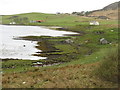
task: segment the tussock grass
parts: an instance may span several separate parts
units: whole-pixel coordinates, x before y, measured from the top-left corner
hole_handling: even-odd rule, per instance
[[[113,88],[117,87],[117,85],[113,83],[108,82],[100,79],[91,74],[94,69],[99,63],[92,63],[94,64],[79,65],[69,65],[64,67],[52,68],[47,68],[41,69],[43,68],[37,68],[33,70],[21,73],[19,73],[3,74],[3,79],[2,84],[3,82],[3,89],[4,87],[19,88]],[[23,83],[24,82],[26,83]]]
[[[117,84],[118,80],[118,48],[113,48],[109,50],[108,51],[106,55],[102,61],[100,65],[95,71],[96,75],[105,80],[112,81],[112,82],[116,82]]]

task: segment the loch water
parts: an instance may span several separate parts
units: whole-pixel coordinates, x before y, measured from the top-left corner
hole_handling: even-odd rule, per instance
[[[46,28],[42,26],[20,26],[4,25],[0,25],[0,59],[17,59],[34,60],[45,59],[48,57],[42,57],[34,56],[31,54],[36,54],[36,52],[42,52],[42,51],[37,49],[37,48],[34,47],[37,46],[37,41],[34,41],[30,42],[32,41],[22,40],[17,40],[13,38],[15,38],[25,36],[54,36],[52,37],[64,36],[66,34],[77,34],[77,33],[65,31],[62,31],[52,30],[48,28]]]

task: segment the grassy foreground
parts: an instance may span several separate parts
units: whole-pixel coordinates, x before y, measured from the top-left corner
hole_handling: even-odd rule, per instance
[[[113,48],[113,49],[118,47],[118,34],[117,21],[113,20],[104,20],[87,17],[74,16],[70,15],[60,15],[36,13],[31,13],[29,14],[24,14],[16,15],[14,16],[24,17],[28,17],[30,21],[31,20],[45,20],[45,22],[41,23],[24,23],[24,25],[37,25],[42,26],[40,25],[51,26],[61,26],[67,31],[72,31],[80,33],[80,34],[75,36],[57,37],[49,37],[45,36],[39,37],[35,36],[23,37],[22,38],[26,40],[33,40],[38,41],[38,46],[35,47],[39,49],[40,49],[44,52],[41,54],[35,54],[38,56],[47,56],[49,60],[40,60],[36,61],[30,60],[3,60],[2,64],[3,72],[3,79],[2,84],[3,82],[3,88],[116,88],[118,87],[118,83],[116,81],[112,80],[111,81],[112,77],[117,80],[118,73],[117,68],[118,64],[117,60],[118,60],[117,56],[118,56],[115,50],[111,51],[109,49]],[[51,66],[44,67],[33,67],[33,62],[41,62],[45,64],[59,63],[63,63],[63,64]],[[100,26],[90,26],[88,22],[92,20],[96,20],[100,22]],[[3,19],[3,24],[9,24],[10,20],[11,19],[7,19],[13,16],[4,16]],[[109,40],[109,44],[105,44],[103,45],[99,43],[100,38],[105,38],[108,42]],[[73,41],[72,43],[66,43],[65,41],[69,39]]]

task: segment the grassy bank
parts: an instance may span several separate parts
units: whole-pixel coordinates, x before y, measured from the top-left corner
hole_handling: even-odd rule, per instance
[[[104,58],[101,62],[100,66],[95,70],[97,71],[95,71],[98,76],[103,79],[117,83],[118,83],[118,75],[119,77],[118,68],[118,48],[112,48],[110,51],[109,49],[105,57]]]
[[[52,26],[60,26],[64,28],[64,30],[77,32],[80,34],[75,36],[58,37],[38,36],[34,36],[22,37],[22,39],[27,40],[38,41],[36,48],[37,48],[43,51],[42,53],[38,52],[33,55],[38,56],[46,56],[49,58],[46,60],[36,60],[38,61],[30,60],[3,60],[3,66],[2,64],[3,70],[3,87],[8,87],[15,88],[13,87],[26,88],[79,88],[117,88],[117,83],[113,82],[114,81],[103,79],[107,76],[109,80],[114,74],[110,74],[112,69],[116,70],[118,69],[113,67],[117,66],[117,63],[112,64],[113,60],[107,61],[106,59],[104,63],[104,58],[113,57],[118,58],[115,56],[111,56],[117,54],[113,52],[112,54],[107,54],[111,48],[117,48],[118,46],[118,34],[117,21],[113,20],[105,20],[92,18],[88,17],[84,17],[69,15],[56,15],[52,14],[32,13],[28,13],[30,14],[26,14],[14,15],[15,16],[24,17],[28,17],[30,21],[31,20],[45,20],[45,22],[41,23],[28,23],[23,25],[36,25],[41,26],[39,25]],[[50,66],[46,66],[34,67],[32,63],[39,62],[45,64],[43,65],[47,65],[55,63],[63,63],[58,65]],[[96,20],[100,22],[100,26],[90,26],[88,22],[92,20]],[[11,19],[8,19],[13,16],[4,16],[3,19],[3,24],[9,24],[9,23]],[[110,43],[106,44],[100,44],[100,40],[101,38],[104,38]],[[106,68],[106,64],[109,71],[105,70]],[[94,72],[99,70],[99,72],[94,73]],[[104,70],[103,74],[102,70]],[[110,66],[112,67],[108,68]]]

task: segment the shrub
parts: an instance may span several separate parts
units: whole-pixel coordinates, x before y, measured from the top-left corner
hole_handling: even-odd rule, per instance
[[[96,70],[95,68],[95,74],[101,78],[108,81],[115,82],[117,83],[118,81],[118,49],[116,48],[112,48],[114,49],[108,50],[108,53],[107,51],[106,55],[102,61],[100,65]]]

